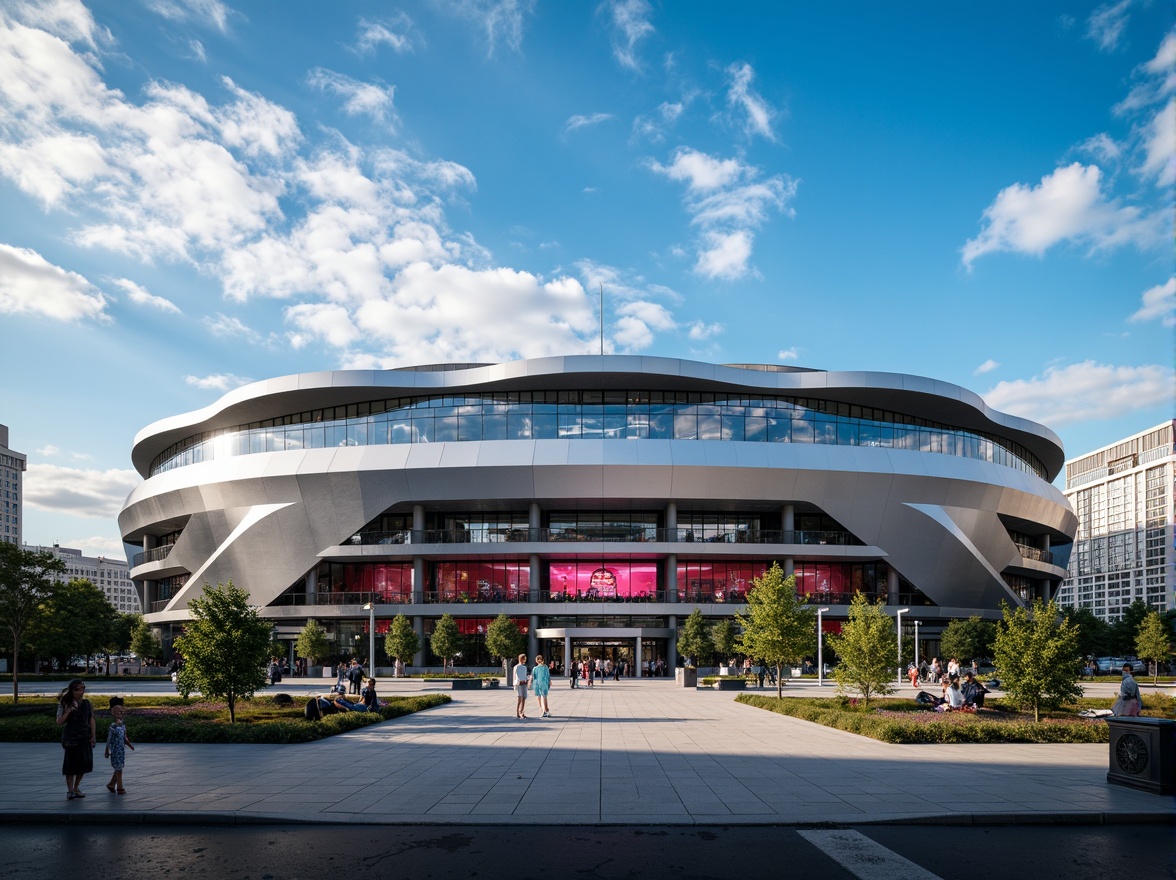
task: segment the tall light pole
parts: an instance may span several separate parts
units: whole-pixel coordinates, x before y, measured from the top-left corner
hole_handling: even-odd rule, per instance
[[[827,607],[817,608],[817,628],[818,650],[818,685],[823,687],[823,636],[822,617],[823,613],[831,610]]]
[[[896,616],[897,620],[897,629],[898,677],[898,682],[901,684],[903,678],[901,661],[902,657],[902,650],[901,646],[902,642],[901,617],[904,613],[909,613],[909,608],[898,609]]]
[[[920,621],[917,619],[914,620],[915,634],[915,645],[914,662],[917,670],[919,667],[919,631]]]
[[[369,661],[370,677],[375,678],[376,674],[375,633],[375,604],[373,600],[364,605],[364,610],[369,610]]]

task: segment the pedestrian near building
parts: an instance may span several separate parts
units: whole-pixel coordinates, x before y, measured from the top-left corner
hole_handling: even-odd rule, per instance
[[[125,723],[125,707],[121,697],[112,697],[110,707],[113,721],[108,730],[107,742],[104,755],[110,760],[112,768],[112,776],[106,787],[112,794],[125,795],[126,791],[123,785],[123,773],[125,765],[126,750],[135,748],[128,735]]]
[[[567,671],[571,689],[578,689],[578,678],[580,671],[578,662],[573,658],[568,665]]]
[[[541,717],[551,717],[548,703],[548,697],[550,686],[550,670],[541,654],[534,659],[536,664],[531,673],[532,688],[541,711]]]
[[[517,702],[516,709],[516,718],[526,719],[525,710],[529,678],[526,662],[527,654],[520,654],[516,665],[513,670]]]
[[[63,728],[62,743],[64,751],[62,773],[65,777],[68,799],[84,798],[85,794],[79,788],[85,774],[93,771],[93,752],[96,742],[96,723],[91,703],[84,697],[86,686],[80,679],[73,679],[60,694],[56,723]]]
[[[1122,680],[1118,696],[1112,708],[1113,714],[1117,716],[1139,716],[1142,708],[1142,697],[1137,683],[1132,674],[1133,668],[1131,663],[1124,663],[1122,667]]]

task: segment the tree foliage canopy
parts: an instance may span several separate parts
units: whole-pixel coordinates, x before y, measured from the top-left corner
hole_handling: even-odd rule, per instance
[[[796,664],[807,654],[816,653],[816,610],[797,595],[794,576],[785,577],[779,565],[775,563],[762,577],[755,578],[747,597],[747,613],[736,615],[735,619],[742,630],[737,640],[738,649],[748,655],[776,668],[777,696],[782,696],[783,677],[782,670],[785,665]]]
[[[385,637],[385,652],[391,657],[404,663],[408,664],[420,649],[420,638],[413,628],[412,623],[404,614],[398,614],[393,620]]]
[[[138,657],[140,672],[142,669],[143,661],[148,658],[156,658],[162,654],[162,645],[149,624],[140,617],[132,632],[131,639],[131,651]]]
[[[331,649],[327,634],[321,625],[311,617],[299,633],[295,641],[295,656],[307,659],[309,664],[314,665],[329,654]]]
[[[182,636],[175,641],[176,650],[185,658],[178,675],[178,682],[181,692],[200,691],[207,699],[224,699],[228,705],[231,723],[235,723],[235,707],[238,699],[249,698],[266,683],[266,670],[271,638],[271,625],[260,618],[257,609],[248,604],[248,593],[231,582],[213,588],[205,583],[202,596],[188,603],[191,617]]]
[[[699,608],[695,608],[687,618],[685,622],[677,644],[678,653],[685,659],[688,665],[695,666],[707,664],[714,655],[714,647],[710,630]]]
[[[722,661],[732,657],[735,652],[739,632],[734,620],[730,618],[723,618],[711,627],[711,638],[715,652]]]
[[[44,603],[50,598],[54,585],[52,575],[65,571],[65,563],[48,551],[29,551],[9,542],[0,542],[0,643],[11,648],[13,655],[12,678],[14,704],[19,698],[19,663],[20,651],[27,630],[43,612]]]
[[[1153,673],[1153,685],[1158,683],[1159,663],[1168,659],[1171,654],[1171,642],[1169,630],[1158,612],[1153,611],[1144,618],[1138,629],[1135,644],[1135,653],[1138,658],[1154,662]]]
[[[1069,617],[1070,621],[1078,629],[1078,650],[1081,657],[1095,657],[1111,655],[1114,638],[1112,625],[1096,615],[1090,608],[1063,608],[1062,613]]]
[[[832,671],[840,691],[852,690],[860,693],[867,705],[873,695],[881,696],[893,692],[897,675],[898,652],[897,633],[894,621],[884,612],[882,605],[871,603],[862,593],[856,593],[849,607],[848,618],[839,635],[830,635],[829,642],[837,654],[840,662]]]
[[[1039,721],[1041,709],[1053,709],[1079,698],[1082,693],[1077,683],[1080,673],[1079,635],[1077,627],[1066,617],[1061,617],[1056,602],[1037,599],[1031,608],[1002,606],[1003,620],[998,623],[994,649],[994,658],[1002,686],[1011,701],[1033,711],[1035,721]]]
[[[452,615],[446,612],[437,623],[430,639],[430,645],[434,654],[442,658],[444,666],[452,666],[453,657],[462,651],[464,644],[464,640]]]
[[[1111,654],[1115,656],[1124,656],[1134,653],[1136,636],[1140,625],[1153,609],[1141,599],[1135,599],[1130,605],[1124,608],[1118,620],[1110,625],[1111,633]]]
[[[67,582],[54,585],[36,620],[29,627],[28,640],[40,656],[54,657],[60,669],[68,669],[72,656],[79,655],[85,657],[101,652],[108,642],[117,614],[102,590],[87,579],[76,578]]]
[[[941,654],[948,658],[954,657],[965,664],[976,658],[988,658],[992,656],[992,648],[996,630],[995,623],[973,616],[965,620],[955,619],[949,622],[941,637]]]

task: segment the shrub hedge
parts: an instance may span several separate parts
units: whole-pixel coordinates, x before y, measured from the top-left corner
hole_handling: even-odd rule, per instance
[[[1050,713],[1038,723],[1003,706],[997,701],[989,701],[990,710],[977,713],[934,713],[921,708],[913,700],[897,699],[882,701],[867,710],[856,701],[845,698],[826,699],[787,697],[779,699],[758,694],[740,694],[735,701],[740,703],[891,743],[1103,743],[1109,741],[1109,729],[1102,719],[1084,719],[1071,712]],[[1090,699],[1073,708],[1109,708],[1111,700]],[[1145,714],[1164,714],[1150,708]],[[1170,713],[1170,706],[1160,707]]]
[[[307,722],[303,715],[305,700],[298,700],[291,706],[277,706],[267,699],[238,702],[236,724],[229,724],[225,703],[210,703],[176,697],[126,697],[128,733],[134,743],[225,743],[264,744],[309,742],[451,702],[451,697],[443,693],[388,698],[378,712],[350,712],[327,716],[316,722]],[[0,702],[0,742],[59,742],[62,730],[55,723],[56,701],[26,698],[16,705]],[[105,740],[111,720],[109,710],[95,705],[99,748]]]

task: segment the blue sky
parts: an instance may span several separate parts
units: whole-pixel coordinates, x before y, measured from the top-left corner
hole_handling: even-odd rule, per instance
[[[14,448],[28,453],[24,540],[120,554],[116,511],[139,478],[128,464],[133,435],[152,421],[203,406],[243,382],[310,370],[529,357],[597,351],[601,286],[606,350],[725,362],[785,363],[823,369],[892,371],[931,376],[972,389],[997,408],[1049,424],[1076,456],[1173,416],[1175,296],[1172,237],[1176,131],[1176,44],[1170,3],[846,3],[458,0],[248,3],[217,0],[11,0],[0,7],[0,336],[6,369],[0,412]]]

